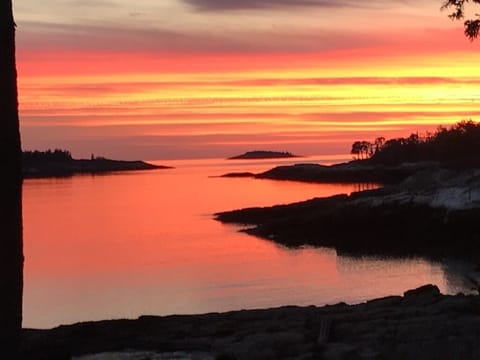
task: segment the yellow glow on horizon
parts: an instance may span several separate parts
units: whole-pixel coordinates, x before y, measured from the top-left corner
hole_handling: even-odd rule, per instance
[[[187,72],[182,59],[177,70],[171,62],[147,72],[132,71],[128,67],[116,68],[111,72],[86,75],[60,72],[51,76],[33,75],[20,78],[20,106],[23,126],[92,128],[110,127],[110,136],[125,135],[127,126],[131,134],[142,136],[209,136],[258,135],[259,143],[268,144],[275,141],[266,138],[267,134],[291,134],[296,140],[281,140],[282,145],[303,140],[305,144],[313,142],[307,135],[329,134],[330,138],[338,140],[339,136],[351,139],[370,133],[372,138],[381,131],[388,136],[397,136],[410,131],[426,131],[440,125],[451,124],[480,114],[478,107],[480,100],[480,77],[471,76],[479,71],[475,55],[459,53],[444,59],[431,55],[375,58],[375,54],[366,54],[365,58],[323,57],[313,54],[304,56],[265,57],[265,64],[258,62],[261,57],[230,56],[236,70],[226,68],[215,71],[210,63]],[[243,144],[245,140],[228,138],[224,141],[218,139],[204,144]],[[321,142],[327,144],[335,142],[324,137]]]

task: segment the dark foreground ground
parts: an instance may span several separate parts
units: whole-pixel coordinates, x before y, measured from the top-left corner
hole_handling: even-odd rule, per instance
[[[430,284],[418,289],[409,291],[402,296],[394,296],[373,300],[357,305],[340,304],[321,307],[285,307],[273,309],[240,311],[201,315],[160,317],[144,316],[134,320],[118,320],[82,323],[45,330],[24,330],[24,359],[150,359],[331,359],[480,359],[480,297],[471,295],[446,296],[439,293],[438,288]]]

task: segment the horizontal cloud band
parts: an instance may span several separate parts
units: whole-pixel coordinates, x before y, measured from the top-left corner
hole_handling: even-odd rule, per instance
[[[291,7],[308,7],[331,8],[356,8],[387,7],[394,3],[398,2],[405,3],[405,0],[370,0],[366,1],[338,0],[240,0],[183,0],[187,3],[200,10],[215,11],[243,10],[268,9]]]

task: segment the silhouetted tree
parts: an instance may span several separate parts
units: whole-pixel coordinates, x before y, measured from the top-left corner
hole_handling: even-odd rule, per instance
[[[375,163],[389,164],[394,165],[406,162],[431,161],[439,162],[454,167],[476,167],[480,166],[480,159],[477,155],[480,150],[480,124],[469,120],[467,121],[462,121],[448,128],[439,126],[434,134],[429,134],[422,137],[415,133],[406,138],[398,138],[385,141],[383,145],[377,148],[370,160]],[[358,142],[359,146],[363,142]]]
[[[358,159],[362,158],[361,157],[361,142],[359,141],[355,141],[352,145],[352,147],[350,153],[355,157]]]
[[[23,163],[25,164],[31,162],[68,162],[73,160],[71,153],[67,150],[55,149],[53,152],[50,148],[46,151],[37,151],[39,150],[31,151],[23,151]],[[92,160],[95,159],[92,153]]]
[[[377,137],[374,141],[374,153],[376,153],[382,149],[385,143],[385,137]]]
[[[373,144],[367,141],[362,141],[361,144],[362,150],[365,155],[365,158],[368,158],[372,156],[374,152],[374,148]]]
[[[480,0],[443,0],[442,10],[449,9],[447,10],[453,9],[453,12],[450,13],[449,16],[452,20],[461,20],[465,18],[465,4],[469,3],[473,3],[480,4]],[[464,32],[467,37],[471,40],[477,38],[479,33],[480,27],[480,15],[476,13],[477,19],[469,19],[464,21]]]
[[[2,159],[2,180],[0,188],[0,351],[3,359],[17,359],[21,333],[22,310],[23,272],[22,218],[21,195],[22,172],[21,167],[21,149],[19,128],[17,90],[17,78],[15,60],[15,26],[11,0],[0,0],[0,155]]]
[[[357,159],[366,159],[371,156],[372,156],[374,147],[373,148],[373,144],[367,141],[357,141],[352,144],[351,154],[357,157]]]
[[[413,133],[406,139],[406,143],[412,145],[418,145],[420,142],[420,138],[418,134],[417,133]]]

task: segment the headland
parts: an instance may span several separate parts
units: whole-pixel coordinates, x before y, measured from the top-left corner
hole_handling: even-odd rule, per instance
[[[332,166],[325,166],[314,164],[301,164],[290,166],[281,166],[253,176],[257,178],[315,182],[339,182],[376,183],[383,186],[377,189],[325,198],[312,199],[297,203],[263,208],[252,208],[221,212],[214,216],[222,222],[243,224],[245,232],[289,246],[307,245],[333,247],[339,252],[361,254],[377,254],[391,256],[418,255],[440,257],[461,257],[480,262],[480,233],[477,224],[480,213],[480,161],[477,155],[480,144],[480,124],[469,121],[459,123],[448,129],[440,127],[435,134],[422,138],[415,134],[405,139],[376,140],[375,144],[364,141],[353,143],[352,154],[365,157],[351,162]]]
[[[96,174],[112,172],[125,171],[163,169],[168,169],[171,167],[151,164],[143,161],[135,161],[115,160],[93,156],[89,159],[74,159],[68,151],[58,149],[53,151],[49,150],[44,152],[38,151],[27,151],[23,152],[23,178],[63,177],[67,177],[77,174]]]

